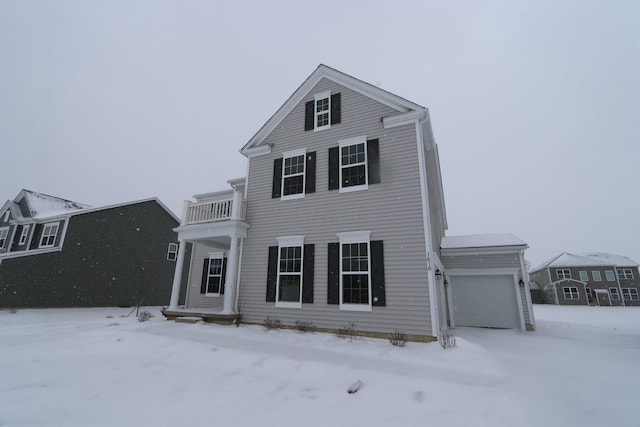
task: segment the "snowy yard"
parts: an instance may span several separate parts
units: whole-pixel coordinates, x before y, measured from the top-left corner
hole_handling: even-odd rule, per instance
[[[360,338],[352,342],[327,334],[278,330],[266,331],[260,326],[229,327],[206,324],[178,324],[164,320],[156,308],[152,320],[140,324],[134,316],[125,319],[126,309],[75,309],[0,311],[0,426],[167,426],[190,425],[251,426],[493,426],[640,426],[636,404],[640,381],[640,308],[610,307],[562,307],[537,305],[535,309],[538,330],[534,333],[466,328],[455,330],[458,348],[444,351],[437,343],[410,343],[404,348],[392,347],[388,341]],[[347,388],[358,379],[365,384],[356,394],[347,394]]]

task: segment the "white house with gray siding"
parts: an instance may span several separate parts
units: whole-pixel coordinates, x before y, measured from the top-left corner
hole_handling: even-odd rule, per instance
[[[247,177],[229,181],[230,190],[195,196],[195,202],[186,202],[181,226],[176,229],[181,243],[171,304],[164,314],[169,318],[193,315],[220,322],[232,322],[239,316],[242,322],[261,324],[267,319],[277,319],[283,327],[294,327],[298,321],[310,322],[320,330],[334,331],[353,324],[363,335],[384,336],[400,328],[414,340],[430,340],[452,324],[447,310],[440,247],[447,225],[438,151],[426,108],[321,64],[240,150],[247,159]],[[178,305],[182,263],[190,266],[185,306]],[[181,248],[194,244],[188,263]]]

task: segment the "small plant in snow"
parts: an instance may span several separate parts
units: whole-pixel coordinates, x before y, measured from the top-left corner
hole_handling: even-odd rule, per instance
[[[346,326],[342,328],[339,328],[336,334],[337,337],[343,339],[348,339],[350,342],[357,338],[358,332],[356,325],[353,323],[351,323]]]
[[[299,320],[298,319],[295,323],[296,325],[296,329],[301,332],[315,332],[317,328],[315,324],[314,323],[309,321],[310,322]]]
[[[389,335],[389,341],[392,345],[400,347],[404,347],[407,343],[407,339],[405,331],[400,329],[396,329],[394,332]]]
[[[154,316],[149,312],[150,311],[144,310],[138,313],[138,320],[139,322],[143,322],[148,320]]]
[[[279,328],[281,325],[281,320],[275,317],[268,317],[263,321],[263,325],[267,331],[268,330]]]
[[[11,314],[16,314],[18,311],[16,309],[12,309],[8,312]]]
[[[455,348],[456,346],[456,340],[454,336],[450,333],[447,331],[442,331],[439,337],[438,336],[438,340],[442,348],[446,350],[446,349]]]

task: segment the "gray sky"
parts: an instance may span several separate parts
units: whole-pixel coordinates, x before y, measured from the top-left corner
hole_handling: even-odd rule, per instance
[[[197,193],[226,189],[226,180],[246,175],[246,161],[238,151],[321,62],[429,108],[440,153],[450,235],[510,231],[530,244],[527,257],[534,266],[560,252],[607,251],[640,259],[640,1],[386,1],[260,2],[164,1],[4,0],[0,4],[0,198],[12,200],[23,187],[98,207],[156,196],[180,217],[183,200]]]

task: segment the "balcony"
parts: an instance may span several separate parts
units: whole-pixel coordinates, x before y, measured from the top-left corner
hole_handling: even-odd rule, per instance
[[[241,196],[241,193],[235,192],[233,197],[227,198],[220,200],[211,200],[196,202],[186,202],[184,212],[183,225],[190,225],[211,223],[234,220],[244,221],[246,212],[246,201],[241,197],[234,197],[237,195]]]

